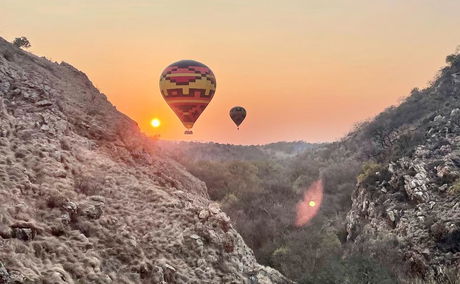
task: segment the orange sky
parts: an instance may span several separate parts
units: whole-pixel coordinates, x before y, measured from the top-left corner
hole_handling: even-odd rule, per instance
[[[160,134],[163,139],[192,140],[242,144],[255,144],[279,141],[305,140],[311,142],[332,141],[346,134],[356,122],[369,118],[406,96],[413,87],[424,87],[444,63],[445,56],[453,52],[460,41],[460,1],[455,0],[226,0],[30,0],[0,0],[0,35],[10,41],[17,36],[27,36],[32,44],[31,52],[58,61],[65,61],[82,70],[119,110],[133,118],[147,134]],[[183,59],[193,59],[204,63],[212,69],[217,78],[217,91],[211,103],[195,124],[193,136],[186,136],[182,125],[160,95],[158,83],[160,73],[168,64]],[[227,113],[233,105],[243,105],[248,111],[247,119],[237,132]],[[154,130],[148,123],[153,116],[161,119],[162,127]]]

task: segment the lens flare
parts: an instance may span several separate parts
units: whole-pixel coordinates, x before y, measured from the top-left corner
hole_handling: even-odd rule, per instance
[[[304,199],[297,204],[297,214],[296,218],[295,225],[299,227],[304,225],[308,223],[311,219],[315,217],[318,212],[321,205],[322,200],[323,196],[323,181],[320,179],[311,184],[304,194]]]
[[[156,128],[160,126],[161,124],[160,120],[156,118],[152,119],[150,123],[151,123],[152,127]]]

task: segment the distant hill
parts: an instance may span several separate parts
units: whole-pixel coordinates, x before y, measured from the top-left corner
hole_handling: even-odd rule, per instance
[[[263,160],[273,158],[284,158],[293,157],[300,153],[318,146],[319,144],[314,144],[301,141],[289,142],[280,142],[263,145],[251,145],[247,146],[215,143],[211,142],[207,143],[193,142],[178,142],[161,140],[156,143],[169,155],[179,161],[180,161],[182,157],[187,157],[187,159],[209,161],[254,160]]]

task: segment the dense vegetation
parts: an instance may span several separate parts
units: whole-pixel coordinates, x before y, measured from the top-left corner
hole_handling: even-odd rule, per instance
[[[361,169],[361,162],[338,143],[326,145],[309,145],[301,154],[290,155],[294,145],[278,143],[276,147],[271,147],[270,154],[262,154],[264,148],[253,146],[237,146],[214,144],[193,144],[194,153],[198,158],[201,150],[207,153],[203,156],[210,158],[209,152],[219,157],[218,152],[222,152],[221,159],[190,159],[183,157],[181,161],[191,173],[206,182],[211,199],[219,201],[248,245],[253,249],[259,262],[276,268],[289,277],[302,283],[355,283],[364,270],[372,283],[393,283],[394,278],[388,269],[364,254],[350,256],[344,259],[346,234],[344,218],[351,205],[351,195],[356,182],[356,177]],[[309,185],[322,178],[324,186],[324,195],[320,212],[310,223],[301,227],[295,227],[296,207]],[[245,153],[243,160],[239,155],[236,159],[224,154],[234,150],[233,146]]]

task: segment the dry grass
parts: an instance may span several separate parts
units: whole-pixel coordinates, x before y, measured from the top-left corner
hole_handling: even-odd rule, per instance
[[[9,275],[9,283],[244,283],[248,278],[248,271],[261,270],[260,283],[287,283],[286,279],[276,272],[259,266],[250,250],[229,223],[224,213],[208,213],[208,219],[199,219],[199,213],[208,210],[209,203],[204,185],[175,163],[161,156],[149,140],[140,133],[135,123],[117,111],[92,85],[84,74],[67,64],[55,64],[22,51],[14,51],[0,37],[0,204],[0,259]]]

